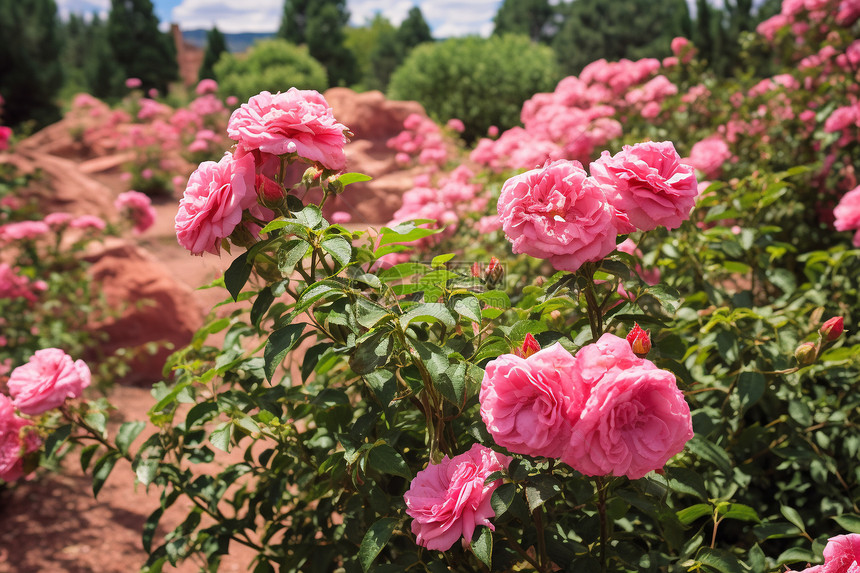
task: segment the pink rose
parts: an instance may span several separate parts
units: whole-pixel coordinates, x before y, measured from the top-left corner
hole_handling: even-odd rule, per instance
[[[513,252],[548,259],[557,270],[575,271],[587,261],[597,261],[613,251],[617,234],[625,223],[607,201],[605,188],[587,175],[580,163],[560,160],[510,178],[504,183],[498,202],[498,212],[506,237],[513,243]]]
[[[681,163],[680,158],[671,142],[646,142],[625,147],[613,157],[606,150],[596,162],[591,163],[591,175],[600,183],[610,189],[608,198],[614,207],[628,216],[631,223],[641,230],[646,231],[662,226],[671,229],[677,228],[684,220],[688,219],[697,195],[697,181],[693,169]]]
[[[141,79],[133,77],[126,78],[125,85],[128,89],[132,89],[139,88],[142,84]]]
[[[146,194],[132,190],[121,193],[114,202],[115,207],[119,210],[125,212],[128,217],[133,223],[133,228],[135,233],[142,233],[153,225],[156,219],[156,212],[151,203],[151,199]]]
[[[570,440],[572,427],[571,419],[577,419],[588,396],[587,392],[570,377],[574,361],[573,356],[558,343],[524,358],[508,353],[488,362],[480,391],[480,414],[496,443],[512,452],[533,456],[560,458]]]
[[[860,534],[853,533],[829,538],[823,553],[825,560],[824,564],[809,567],[799,572],[788,571],[785,573],[860,573]]]
[[[102,231],[106,229],[106,224],[104,220],[97,216],[93,215],[82,215],[71,220],[70,225],[71,228],[80,229],[86,229],[90,228]]]
[[[254,156],[249,153],[237,158],[227,152],[218,163],[210,161],[203,162],[190,177],[175,219],[175,226],[178,242],[192,253],[201,255],[206,252],[219,255],[221,239],[228,237],[241,220],[243,210],[249,208],[256,203]]]
[[[36,432],[25,432],[22,438],[22,429],[31,425],[29,421],[15,415],[12,403],[5,395],[0,394],[0,481],[11,482],[23,476],[23,460],[22,455],[36,451],[41,443]]]
[[[36,239],[48,233],[50,229],[44,221],[38,221],[26,220],[10,223],[0,226],[0,239],[8,241]]]
[[[458,133],[462,133],[465,129],[464,123],[460,119],[452,118],[446,123],[446,127]]]
[[[195,93],[198,95],[204,95],[209,93],[213,93],[217,92],[218,86],[217,82],[214,79],[207,78],[200,80],[195,89]]]
[[[591,388],[590,396],[573,428],[571,442],[561,460],[585,475],[605,475],[626,476],[631,479],[639,479],[651,471],[662,468],[671,457],[683,450],[685,444],[693,435],[690,411],[672,373],[658,368],[648,360],[636,357],[627,341],[611,334],[604,334],[597,342],[586,346],[577,353],[570,375],[579,383]]]
[[[723,138],[718,135],[713,135],[694,144],[690,152],[690,158],[683,160],[684,164],[688,165],[700,171],[708,180],[719,176],[725,162],[732,158],[732,153]]]
[[[37,350],[28,363],[13,370],[7,383],[9,391],[14,400],[14,405],[25,414],[36,415],[60,406],[68,398],[76,398],[81,396],[83,389],[90,385],[91,375],[89,368],[82,360],[73,361],[71,357],[61,350],[56,348]]]
[[[348,128],[335,120],[331,109],[322,95],[315,91],[290,88],[289,92],[273,94],[263,91],[233,112],[228,124],[228,135],[248,150],[258,149],[262,152],[278,155],[293,153],[308,160],[318,162],[328,169],[338,171],[345,167],[346,161],[343,148],[347,141],[345,134]]]
[[[489,519],[495,516],[490,502],[493,491],[501,484],[501,479],[486,485],[485,480],[490,474],[507,468],[513,458],[495,452],[479,444],[474,444],[469,451],[449,459],[446,455],[439,464],[430,464],[416,475],[404,497],[407,507],[406,513],[413,518],[411,529],[417,537],[417,544],[432,550],[447,551],[461,536],[470,543],[475,528],[480,525],[495,529]]]
[[[12,129],[7,126],[0,126],[0,151],[3,151],[9,148],[9,141],[12,135]]]
[[[854,246],[860,248],[860,185],[844,195],[840,200],[833,212],[835,219],[834,226],[839,231],[843,231],[856,230],[857,232],[854,237],[853,242]]]

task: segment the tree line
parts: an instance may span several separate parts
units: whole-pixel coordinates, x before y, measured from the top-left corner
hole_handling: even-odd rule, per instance
[[[160,30],[151,0],[112,0],[107,16],[73,14],[65,21],[60,20],[54,0],[0,0],[0,77],[0,94],[5,99],[3,123],[14,126],[29,121],[35,128],[59,119],[58,100],[82,90],[109,101],[127,93],[126,78],[140,78],[142,90],[157,89],[162,95],[179,76],[173,38]],[[738,64],[742,35],[779,9],[780,0],[766,0],[754,7],[753,0],[723,0],[721,7],[704,0],[697,0],[692,12],[686,0],[668,0],[656,4],[648,0],[568,0],[554,4],[547,0],[504,0],[495,15],[493,35],[518,34],[553,50],[562,74],[575,74],[593,60],[668,56],[671,39],[677,35],[690,38],[715,75],[728,75]],[[393,74],[416,46],[435,40],[419,7],[414,6],[398,26],[379,13],[362,27],[350,26],[346,0],[285,0],[277,37],[295,46],[304,46],[308,54],[325,69],[325,85],[386,90]],[[216,78],[216,65],[227,53],[226,37],[215,27],[208,33],[206,51],[199,77]]]

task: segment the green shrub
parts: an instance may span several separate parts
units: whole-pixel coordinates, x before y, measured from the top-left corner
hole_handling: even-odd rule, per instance
[[[272,92],[285,91],[291,87],[322,91],[329,87],[325,68],[309,54],[306,47],[293,45],[283,40],[274,39],[257,43],[244,55],[225,54],[215,66],[215,73],[219,81],[220,91],[223,96],[237,96],[242,102],[264,90]]]
[[[481,135],[493,124],[504,130],[519,124],[521,105],[536,92],[552,91],[560,77],[552,49],[534,44],[525,36],[507,35],[490,38],[470,37],[450,39],[442,42],[418,46],[392,76],[388,94],[391,99],[418,100],[433,118],[441,122],[454,118],[461,119],[467,127],[463,135],[466,140],[472,140]]]

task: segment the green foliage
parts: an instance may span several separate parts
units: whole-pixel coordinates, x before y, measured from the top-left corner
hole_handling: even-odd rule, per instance
[[[306,44],[310,54],[326,68],[330,85],[349,85],[359,80],[356,59],[352,52],[346,47],[344,28],[350,19],[346,6],[346,0],[321,0],[312,2],[308,0],[286,0],[278,36],[296,45]]]
[[[413,48],[424,43],[433,41],[431,29],[427,23],[419,6],[413,6],[409,11],[406,18],[402,21],[397,31],[397,42],[404,48],[404,52],[407,53]]]
[[[535,42],[547,43],[554,37],[557,25],[555,21],[557,12],[548,0],[503,0],[494,18],[494,35],[513,34],[525,35]]]
[[[116,61],[126,78],[137,78],[141,80],[144,92],[154,88],[166,94],[169,83],[178,78],[178,67],[173,39],[169,34],[161,32],[158,28],[159,21],[155,15],[151,0],[112,0],[107,22],[107,36]]]
[[[25,122],[32,122],[32,128],[39,128],[59,119],[58,107],[55,99],[62,85],[64,76],[60,56],[62,49],[61,34],[56,4],[53,0],[0,0],[0,94],[4,99],[3,123],[15,127]]]
[[[690,28],[689,13],[686,0],[672,0],[656,4],[647,0],[630,0],[611,2],[604,2],[600,0],[577,0],[562,7],[563,21],[552,43],[563,71],[569,74],[578,74],[588,63],[603,58],[609,60],[651,58],[661,58],[671,54],[670,45],[672,38],[683,35]]]
[[[328,84],[324,68],[308,52],[307,48],[293,45],[283,40],[269,40],[259,42],[244,55],[224,54],[215,66],[215,74],[219,82],[219,92],[226,96],[234,95],[243,101],[264,90],[274,93],[284,91],[293,86],[303,89],[325,90]]]
[[[388,94],[393,99],[418,100],[434,119],[442,123],[452,118],[462,119],[466,127],[463,137],[469,141],[485,133],[491,125],[508,128],[518,124],[523,102],[536,92],[552,90],[560,77],[552,50],[547,47],[533,44],[525,36],[494,36],[487,39],[476,37],[457,38],[417,47],[392,77]]]
[[[203,62],[199,72],[199,79],[213,79],[216,77],[214,67],[222,55],[227,52],[227,48],[226,41],[223,34],[219,31],[217,27],[213,27],[207,34],[206,50],[204,56]]]

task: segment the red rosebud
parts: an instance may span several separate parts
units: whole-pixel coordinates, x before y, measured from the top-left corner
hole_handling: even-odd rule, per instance
[[[839,338],[843,332],[844,328],[844,321],[843,317],[833,317],[825,322],[821,327],[819,331],[822,337],[827,341],[833,341]]]
[[[504,269],[500,263],[499,259],[495,257],[491,257],[490,262],[487,268],[485,278],[490,285],[495,285],[500,282],[504,274]]]
[[[528,332],[521,347],[514,349],[514,354],[522,358],[527,358],[541,350],[540,345],[531,333]]]
[[[806,366],[811,364],[815,361],[817,353],[816,343],[811,342],[804,342],[797,347],[794,354],[799,366]]]
[[[481,272],[481,268],[480,264],[476,261],[477,262],[474,262],[471,268],[471,273],[474,278],[481,278],[482,274]]]
[[[626,338],[636,356],[643,359],[650,351],[652,346],[650,338],[650,330],[644,330],[636,323],[634,323],[634,327],[628,334]]]

